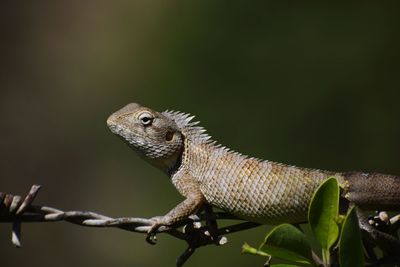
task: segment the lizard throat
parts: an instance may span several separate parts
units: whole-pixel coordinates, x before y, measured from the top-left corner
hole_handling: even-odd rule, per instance
[[[179,155],[175,162],[175,164],[171,165],[171,166],[167,171],[168,176],[171,177],[179,170],[182,164],[182,160],[183,150]]]

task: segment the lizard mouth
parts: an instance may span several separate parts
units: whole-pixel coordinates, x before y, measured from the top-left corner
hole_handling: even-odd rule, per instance
[[[147,137],[145,142],[141,135],[134,132],[129,128],[119,124],[110,124],[109,127],[112,133],[113,133],[123,140],[126,144],[133,148],[137,153],[145,155],[151,158],[155,158],[165,156],[164,153],[160,153],[163,149],[155,141],[149,143],[149,139],[151,142],[151,138]]]
[[[145,146],[145,144],[144,143],[140,141],[140,139],[127,128],[120,125],[110,124],[108,126],[112,133],[113,133],[120,137],[126,142],[130,145],[134,146],[136,148],[140,148]]]

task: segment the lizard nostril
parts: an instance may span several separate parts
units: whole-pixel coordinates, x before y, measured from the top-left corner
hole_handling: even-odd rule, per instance
[[[115,116],[113,115],[109,116],[107,119],[107,123],[108,127],[110,127],[114,125],[115,123]]]

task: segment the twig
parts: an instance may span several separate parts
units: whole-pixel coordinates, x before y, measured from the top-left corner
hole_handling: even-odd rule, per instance
[[[31,205],[40,190],[40,185],[33,185],[23,201],[21,196],[8,194],[0,192],[0,223],[12,223],[12,236],[11,241],[17,247],[21,246],[21,223],[44,222],[51,222],[64,221],[82,226],[91,227],[112,227],[127,231],[141,233],[147,233],[153,222],[151,219],[132,217],[128,217],[114,218],[90,211],[65,211],[52,207],[36,205]],[[231,225],[222,228],[218,228],[217,220],[225,219],[234,220],[242,220],[232,215],[224,212],[213,212],[211,206],[205,206],[203,210],[178,224],[158,228],[157,233],[166,233],[178,239],[183,240],[189,245],[177,260],[177,266],[182,266],[199,247],[213,244],[216,245],[223,245],[228,241],[224,235],[260,226],[259,224],[245,221],[241,223]],[[364,241],[370,242],[367,247],[373,249],[373,245],[378,245],[391,255],[378,260],[371,254],[369,254],[370,258],[374,264],[385,262],[397,262],[398,258],[397,254],[400,250],[400,244],[398,240],[391,235],[400,227],[400,215],[390,218],[383,212],[376,213],[379,215],[369,220],[358,211],[360,227],[366,235]],[[318,266],[324,266],[320,258],[313,252],[313,259]]]
[[[147,233],[153,223],[152,219],[129,217],[114,218],[90,211],[65,211],[51,207],[35,205],[31,205],[40,189],[40,185],[33,185],[24,200],[18,195],[5,194],[0,192],[0,223],[12,223],[12,243],[17,247],[21,247],[21,223],[44,222],[51,222],[64,221],[75,224],[88,227],[111,227],[133,232],[142,233]],[[218,229],[216,221],[220,219],[242,220],[232,215],[222,212],[213,212],[210,206],[204,212],[190,217],[190,218],[172,226],[163,226],[158,229],[156,233],[166,233],[178,239],[184,240],[188,245],[187,249],[180,256],[177,261],[177,266],[182,266],[197,248],[211,244],[222,245],[226,243],[227,239],[224,235],[240,231],[259,226],[259,224],[247,222],[232,225]],[[204,226],[200,223],[204,221],[207,223]]]
[[[312,259],[313,259],[316,266],[322,267],[326,267],[326,265],[318,255],[319,254],[316,254],[314,250],[311,251],[312,255]]]

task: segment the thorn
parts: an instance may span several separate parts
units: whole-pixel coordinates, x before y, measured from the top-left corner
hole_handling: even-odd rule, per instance
[[[227,243],[228,243],[228,241],[227,237],[223,236],[221,237],[220,237],[218,241],[218,245],[221,245],[219,246],[224,245]]]
[[[386,223],[389,222],[390,219],[389,218],[388,214],[384,211],[381,212],[380,211],[378,215],[380,220]]]
[[[20,248],[22,246],[21,241],[21,224],[16,222],[12,224],[12,243],[18,248]]]
[[[201,222],[194,222],[193,224],[193,228],[196,229],[200,229],[201,227]]]
[[[17,195],[15,195],[12,200],[11,204],[9,208],[9,212],[11,213],[15,213],[21,202],[21,196]]]

